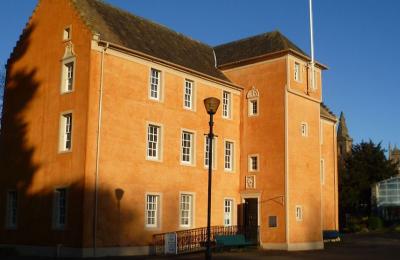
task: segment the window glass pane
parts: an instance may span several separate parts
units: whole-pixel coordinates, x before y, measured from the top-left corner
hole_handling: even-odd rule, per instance
[[[7,227],[12,228],[16,227],[17,221],[17,192],[15,191],[9,191],[7,195],[8,199],[7,204]]]
[[[188,80],[185,81],[184,99],[184,107],[191,109],[192,109],[193,95],[193,82]]]
[[[233,163],[233,143],[228,141],[226,141],[225,144],[225,169],[230,170],[232,169]]]
[[[192,219],[192,195],[184,194],[181,195],[180,208],[181,216],[180,221],[180,225],[183,226],[190,226],[192,222],[191,217]]]
[[[62,139],[63,143],[62,150],[66,151],[71,150],[72,144],[72,114],[70,113],[68,114],[66,114],[62,115],[63,129],[62,128],[63,134]]]
[[[70,62],[65,64],[65,81],[66,79],[65,86],[65,91],[72,91],[73,85],[73,78],[74,66],[74,62]]]
[[[159,143],[160,137],[159,139],[160,131],[160,127],[155,125],[151,125],[151,123],[148,127],[147,146],[147,156],[151,158],[158,159],[159,157]]]
[[[277,216],[270,216],[268,217],[269,223],[269,227],[277,227]]]
[[[160,80],[161,72],[155,69],[151,69],[150,90],[150,97],[154,99],[159,99],[160,95]]]
[[[157,226],[158,209],[159,197],[158,195],[147,195],[146,198],[146,225],[149,226]]]
[[[233,200],[227,199],[224,202],[224,224],[225,226],[229,226],[232,225],[232,214],[233,204]]]
[[[223,109],[223,117],[228,118],[230,118],[231,114],[231,110],[230,112],[231,106],[231,93],[224,91],[223,94],[223,103],[222,101]]]
[[[182,133],[182,162],[192,163],[192,157],[193,139],[193,133],[192,133],[184,131]]]

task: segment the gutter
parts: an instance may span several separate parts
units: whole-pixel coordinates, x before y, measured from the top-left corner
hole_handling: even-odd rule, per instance
[[[97,130],[96,151],[96,156],[95,179],[94,201],[93,216],[93,256],[96,257],[97,241],[97,234],[98,212],[98,200],[99,178],[99,171],[100,149],[101,134],[102,112],[103,93],[104,81],[104,57],[105,53],[109,47],[109,43],[106,43],[101,53],[101,65],[100,80],[98,108],[98,126]]]
[[[258,60],[265,60],[275,56],[282,56],[288,54],[292,54],[303,59],[307,61],[311,61],[310,57],[297,51],[293,49],[285,49],[287,50],[282,50],[265,54],[264,54],[257,56],[243,59],[236,61],[226,63],[218,66],[221,70],[227,69],[240,66],[245,65],[249,63],[253,63],[257,61]],[[329,68],[325,65],[321,63],[315,61],[315,65],[321,69],[326,70]]]

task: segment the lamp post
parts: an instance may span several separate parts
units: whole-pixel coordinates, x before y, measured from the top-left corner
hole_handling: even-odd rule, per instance
[[[211,215],[211,194],[212,172],[212,146],[214,137],[213,128],[213,116],[217,111],[220,103],[219,99],[212,97],[204,99],[204,104],[207,112],[210,116],[209,126],[208,141],[208,179],[208,197],[207,220],[207,239],[205,259],[210,260],[211,258],[211,231],[210,227]]]

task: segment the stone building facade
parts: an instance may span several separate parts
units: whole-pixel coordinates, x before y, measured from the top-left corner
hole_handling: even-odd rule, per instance
[[[147,254],[151,251],[153,234],[206,227],[208,148],[204,134],[208,132],[208,118],[203,105],[204,99],[213,95],[222,101],[215,118],[215,163],[213,167],[212,226],[258,226],[260,246],[266,249],[301,250],[323,248],[322,230],[338,230],[336,118],[322,103],[322,72],[327,68],[318,62],[315,69],[315,86],[310,81],[310,57],[279,32],[271,32],[213,47],[191,39],[162,26],[96,0],[40,0],[7,64],[7,75],[1,139],[0,171],[0,216],[0,244],[29,254],[73,256],[93,256],[96,247],[96,256]]]

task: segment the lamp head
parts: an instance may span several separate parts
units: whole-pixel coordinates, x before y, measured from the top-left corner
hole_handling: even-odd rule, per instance
[[[204,99],[204,103],[207,113],[210,114],[214,115],[217,111],[220,103],[220,100],[214,97],[211,97]]]

